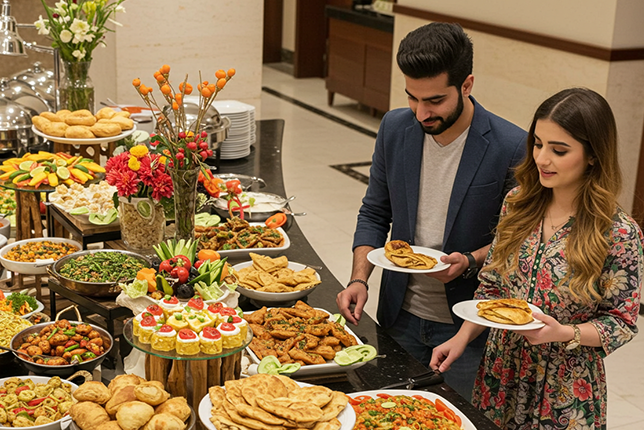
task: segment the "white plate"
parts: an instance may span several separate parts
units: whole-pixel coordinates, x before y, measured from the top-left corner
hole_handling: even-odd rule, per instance
[[[250,199],[254,198],[254,203],[252,207],[243,211],[249,214],[254,213],[273,212],[278,211],[286,206],[288,199],[278,195],[270,193],[256,192],[245,192],[241,197],[242,205],[247,205]],[[227,211],[228,209],[228,200],[221,198],[217,198],[214,203],[216,208]]]
[[[9,271],[22,274],[39,275],[47,274],[47,266],[55,261],[51,259],[43,260],[39,260],[35,262],[20,262],[9,260],[3,257],[13,248],[26,243],[48,241],[58,243],[68,243],[77,247],[79,251],[83,249],[81,244],[76,241],[64,238],[46,237],[39,238],[34,238],[17,241],[7,245],[0,250],[0,263]]]
[[[479,302],[483,302],[488,300],[469,300],[455,304],[452,309],[455,314],[465,320],[486,327],[510,330],[516,331],[537,329],[546,325],[542,322],[535,320],[527,324],[521,325],[505,324],[493,322],[477,315],[478,310],[476,306]],[[535,312],[539,313],[543,313],[541,309],[534,305],[529,303],[530,308]]]
[[[71,420],[71,417],[68,415],[60,419],[50,423],[37,426],[27,427],[31,430],[59,430],[68,427]],[[36,383],[47,383],[51,379],[50,377],[29,375],[30,376],[16,376],[23,380],[29,379]],[[72,393],[79,387],[76,384],[61,378],[63,383],[70,384]],[[0,380],[0,387],[4,386],[4,382],[10,378],[4,378]]]
[[[136,131],[136,124],[134,124],[133,128],[129,130],[124,131],[116,136],[88,139],[69,138],[52,136],[46,134],[42,132],[32,125],[32,130],[35,134],[44,138],[50,141],[55,142],[68,144],[83,145],[91,145],[103,143],[115,142],[124,138],[130,135]]]
[[[314,376],[319,375],[343,373],[349,370],[356,369],[366,364],[368,362],[359,362],[344,366],[340,366],[332,360],[328,360],[326,364],[305,365],[289,376],[297,377]],[[252,364],[259,364],[261,361],[249,347],[247,347],[246,351],[250,356]],[[344,328],[348,334],[354,336],[358,345],[362,345],[364,344],[361,340],[350,328],[345,325]],[[319,310],[331,315],[328,311],[318,308],[314,309]],[[246,312],[243,314],[250,314],[253,312]]]
[[[284,238],[284,242],[283,246],[279,247],[269,248],[250,248],[244,249],[222,250],[217,251],[221,257],[230,256],[239,257],[248,256],[250,252],[265,255],[274,255],[279,254],[284,251],[290,247],[290,240],[288,236],[284,230],[280,227],[275,229],[281,233]],[[263,223],[250,223],[251,226],[259,225],[265,227],[267,226]]]
[[[208,394],[199,402],[198,409],[198,415],[201,421],[208,430],[218,430],[216,426],[210,421],[212,404]],[[336,417],[342,424],[340,430],[349,430],[353,429],[356,420],[356,416],[352,406],[348,402],[347,405],[343,411]],[[311,386],[311,384],[295,381],[299,385],[302,387]]]
[[[322,284],[318,284],[308,289],[289,292],[270,292],[258,291],[246,288],[240,285],[237,287],[236,291],[245,296],[263,303],[284,303],[300,299],[311,293],[315,288]],[[304,269],[308,266],[300,263],[290,262],[288,264],[288,268],[296,272]],[[253,261],[249,261],[237,264],[232,267],[235,271],[237,271],[253,265]],[[320,275],[316,272],[317,279],[320,280]]]
[[[44,304],[37,300],[36,299],[37,307],[37,308],[31,312],[21,316],[21,318],[26,319],[27,319],[37,312],[41,312],[44,308]],[[8,299],[12,296],[13,293],[8,293],[4,295],[7,300]]]
[[[439,399],[456,414],[462,419],[462,429],[467,430],[477,430],[473,423],[469,420],[465,414],[464,414],[450,402],[444,398],[434,393],[430,392],[414,390],[373,390],[346,394],[351,398],[355,398],[359,396],[369,396],[376,399],[377,394],[388,394],[394,396],[410,396],[419,395],[434,402]]]
[[[384,248],[378,248],[373,250],[368,253],[367,258],[372,264],[387,270],[405,273],[429,273],[441,271],[449,267],[451,264],[442,263],[439,257],[448,255],[441,251],[425,247],[417,246],[411,246],[412,250],[416,253],[424,254],[434,258],[437,260],[437,264],[431,269],[424,270],[407,268],[397,266],[386,258]]]

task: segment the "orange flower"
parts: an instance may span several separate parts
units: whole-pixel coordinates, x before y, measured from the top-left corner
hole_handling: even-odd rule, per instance
[[[236,70],[233,68],[232,68],[228,70],[227,75],[228,73],[228,78],[232,78],[236,73]]]
[[[133,86],[138,87],[142,84],[141,83],[140,79],[137,78],[132,81]]]
[[[226,72],[224,70],[220,69],[215,72],[215,76],[219,79],[227,77],[226,76]]]
[[[171,94],[171,88],[169,85],[165,84],[163,85],[162,85],[160,89],[161,91],[164,95],[168,95]]]
[[[219,89],[223,89],[226,84],[227,80],[224,78],[217,80],[217,86]]]

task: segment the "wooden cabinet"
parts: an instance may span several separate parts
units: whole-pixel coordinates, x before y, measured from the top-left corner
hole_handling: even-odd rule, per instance
[[[327,48],[327,70],[326,87],[328,94],[328,104],[332,105],[335,93],[340,93],[378,111],[385,112],[389,110],[389,101],[393,36],[393,31],[385,31],[356,23],[347,21],[329,16],[329,34]]]

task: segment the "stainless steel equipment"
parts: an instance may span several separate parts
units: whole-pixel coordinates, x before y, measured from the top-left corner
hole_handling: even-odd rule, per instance
[[[8,100],[0,98],[0,153],[10,151],[20,151],[38,142],[37,137],[32,130],[31,115],[27,108],[23,107],[18,104]]]
[[[37,112],[41,112],[44,110],[54,111],[54,107],[56,99],[56,86],[54,72],[43,67],[40,62],[35,62],[31,68],[16,73],[10,77],[11,81],[17,81],[29,85],[36,96],[41,99],[46,108],[42,108]],[[20,103],[26,105],[28,104],[17,101]]]

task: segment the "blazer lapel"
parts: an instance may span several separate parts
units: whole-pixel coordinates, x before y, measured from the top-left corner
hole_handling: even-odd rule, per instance
[[[446,244],[450,233],[452,229],[457,215],[464,199],[488,147],[489,142],[484,136],[490,130],[490,126],[485,109],[481,106],[471,97],[475,107],[473,118],[454,182],[450,199],[444,233],[443,246]]]
[[[416,223],[419,193],[419,185],[423,152],[424,133],[419,125],[409,126],[405,131],[404,143],[403,147],[405,168],[405,184],[409,226],[409,238],[414,241]]]

